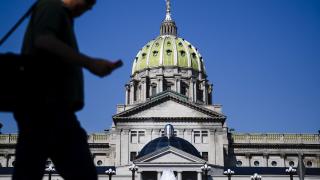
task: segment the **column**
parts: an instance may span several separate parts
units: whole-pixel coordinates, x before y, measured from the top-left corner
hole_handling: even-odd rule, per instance
[[[175,75],[175,82],[176,82],[175,86],[176,84],[175,88],[176,86],[175,90],[177,93],[181,93],[181,79],[180,75],[178,76],[179,75]]]
[[[194,101],[194,83],[193,79],[191,79],[189,89],[189,93],[190,101]]]
[[[157,180],[160,180],[161,178],[161,171],[158,171],[157,174]]]
[[[132,80],[130,83],[130,101],[129,99],[130,104],[133,104],[134,102],[134,92],[135,94],[134,90],[135,91],[134,87],[134,83]]]
[[[198,99],[197,94],[197,84],[196,80],[192,80],[194,81],[193,86],[194,90],[193,95],[194,93],[194,102],[197,102],[197,97]]]
[[[125,104],[126,105],[130,104],[130,86],[131,85],[127,84],[125,86],[126,91]]]
[[[199,171],[197,173],[197,180],[202,180],[202,173],[203,172]]]
[[[146,77],[143,77],[141,80],[141,87],[142,85],[141,90],[142,91],[141,94],[142,98],[141,96],[141,101],[144,101],[142,102],[146,101],[147,93],[147,88]]]
[[[182,172],[178,171],[177,174],[177,180],[182,180]]]
[[[206,104],[208,104],[208,87],[206,81],[203,81],[203,102]]]
[[[156,93],[160,93],[163,92],[163,76],[157,76],[158,82],[158,87],[157,85],[158,89],[158,92]]]

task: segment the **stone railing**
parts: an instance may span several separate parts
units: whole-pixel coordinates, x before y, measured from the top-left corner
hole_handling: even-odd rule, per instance
[[[110,136],[106,134],[102,133],[94,133],[96,134],[92,134],[88,135],[88,143],[109,143],[109,138]],[[1,134],[0,137],[0,144],[15,144],[17,143],[18,135],[16,134]]]
[[[96,133],[88,135],[88,143],[109,143],[110,139],[110,135],[103,133]]]
[[[17,143],[18,135],[16,134],[1,134],[0,137],[0,144],[15,144]]]
[[[254,143],[273,144],[277,143],[282,144],[280,143],[291,144],[320,144],[320,135],[318,134],[247,134],[237,134],[233,133],[232,136],[233,143]]]

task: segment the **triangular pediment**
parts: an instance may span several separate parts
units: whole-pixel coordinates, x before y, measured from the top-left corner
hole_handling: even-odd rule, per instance
[[[187,106],[169,99],[169,100],[161,102],[147,109],[144,109],[133,114],[129,116],[134,118],[137,117],[147,118],[148,117],[182,117],[202,117],[207,118],[211,117],[209,115],[202,112],[197,111],[197,110]]]
[[[202,163],[206,162],[204,160],[200,158],[190,154],[178,149],[171,146],[164,148],[159,150],[155,152],[144,156],[136,160],[135,159],[135,163],[144,163],[161,164],[168,163],[173,164],[171,163],[178,164],[184,164],[193,163],[191,164],[198,163]]]
[[[180,96],[175,93],[169,91],[159,95],[135,107],[122,112],[113,116],[114,120],[121,119],[137,119],[160,118],[192,118],[213,119],[218,119],[225,120],[226,117],[222,114],[203,107],[200,105],[190,102],[184,97]]]

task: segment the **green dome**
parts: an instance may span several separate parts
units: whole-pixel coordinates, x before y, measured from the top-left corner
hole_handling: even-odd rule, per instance
[[[194,46],[185,40],[171,35],[162,35],[147,43],[138,53],[133,63],[132,74],[142,71],[149,68],[170,67],[175,67],[192,69],[196,71],[205,73],[203,62],[203,60],[200,54]]]

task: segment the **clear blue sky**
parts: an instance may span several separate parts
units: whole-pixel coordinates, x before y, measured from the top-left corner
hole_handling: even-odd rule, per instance
[[[177,24],[179,36],[187,40],[197,47],[204,58],[208,78],[214,85],[213,103],[222,104],[224,113],[228,116],[228,126],[234,128],[240,132],[316,133],[320,128],[320,0],[172,0],[172,15]],[[86,71],[85,76],[86,107],[77,114],[84,128],[89,132],[100,132],[111,126],[112,116],[116,111],[116,104],[124,103],[125,91],[124,86],[130,77],[132,62],[137,52],[150,40],[158,36],[160,25],[165,16],[165,0],[99,0],[94,9],[76,21],[76,32],[81,51],[89,55],[113,59],[122,58],[125,64],[123,68],[104,79],[95,77]],[[0,8],[0,35],[4,34],[31,4],[35,0],[2,0]],[[19,52],[26,23],[0,48],[0,52],[14,51]],[[3,133],[13,133],[17,132],[16,124],[11,115],[0,113],[0,122],[4,124]]]

